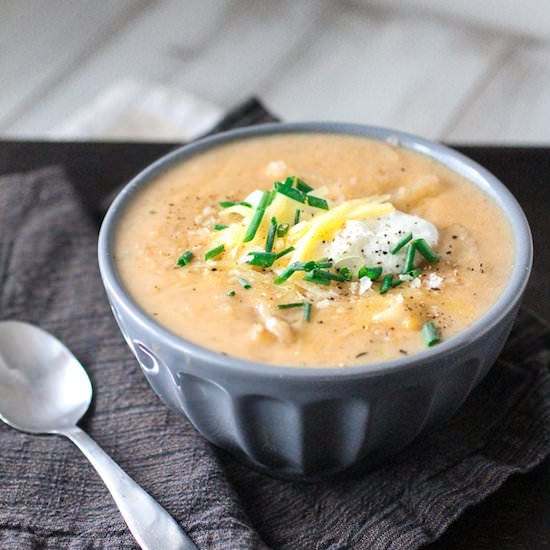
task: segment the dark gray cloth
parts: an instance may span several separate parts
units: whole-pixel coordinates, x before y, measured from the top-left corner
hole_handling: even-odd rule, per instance
[[[81,424],[115,460],[180,522],[201,549],[410,549],[435,539],[465,509],[497,489],[513,472],[525,472],[543,460],[550,448],[549,388],[550,329],[541,321],[523,310],[499,361],[451,422],[420,439],[380,469],[357,479],[309,484],[278,481],[248,469],[206,442],[187,421],[170,412],[150,389],[115,325],[100,282],[96,258],[96,227],[82,207],[60,167],[51,167],[30,173],[0,177],[0,318],[33,322],[54,333],[79,357],[92,378],[95,394],[94,405]],[[132,549],[136,546],[100,479],[72,444],[62,438],[24,435],[0,425],[0,549]]]

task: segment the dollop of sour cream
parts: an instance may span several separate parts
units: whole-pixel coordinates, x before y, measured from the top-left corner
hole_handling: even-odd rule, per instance
[[[424,238],[431,247],[436,246],[439,238],[438,229],[430,222],[418,216],[407,214],[399,211],[395,211],[390,214],[366,220],[348,221],[342,229],[334,235],[332,240],[322,245],[322,255],[333,260],[335,267],[348,267],[356,272],[360,267],[367,266],[373,267],[378,266],[382,267],[384,273],[401,274],[405,260],[407,247],[403,247],[396,255],[390,252],[397,242],[411,232],[415,238]],[[422,261],[417,254],[415,266]]]

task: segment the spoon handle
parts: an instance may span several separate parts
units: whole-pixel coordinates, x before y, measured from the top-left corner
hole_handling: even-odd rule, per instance
[[[108,488],[131,532],[143,550],[198,550],[194,544],[168,512],[123,471],[101,448],[87,433],[76,426],[59,432],[69,438],[83,453],[89,460]]]

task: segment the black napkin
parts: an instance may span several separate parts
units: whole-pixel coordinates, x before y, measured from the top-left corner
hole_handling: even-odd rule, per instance
[[[262,548],[293,549],[410,549],[437,538],[462,511],[497,489],[513,473],[527,471],[543,460],[550,448],[549,373],[550,327],[522,310],[506,348],[494,368],[453,419],[440,429],[424,436],[379,469],[358,479],[308,484],[279,481],[249,470],[199,436],[187,421],[166,409],[149,387],[114,322],[101,285],[96,259],[96,227],[83,209],[61,167],[50,167],[30,173],[0,177],[0,318],[31,321],[54,333],[79,357],[92,378],[95,394],[94,405],[81,424],[104,449],[178,520],[201,549]],[[25,435],[0,425],[0,549],[135,549],[135,544],[103,484],[74,446],[62,438]],[[231,125],[264,120],[252,104],[229,120]]]

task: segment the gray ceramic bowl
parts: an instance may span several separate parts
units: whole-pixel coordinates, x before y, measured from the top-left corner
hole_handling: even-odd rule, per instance
[[[232,131],[203,139],[163,157],[133,179],[118,196],[107,213],[99,236],[99,263],[104,285],[115,316],[126,341],[137,358],[147,379],[160,398],[177,413],[186,416],[209,441],[229,451],[248,464],[279,477],[311,479],[371,466],[402,449],[422,432],[447,419],[458,409],[474,387],[486,374],[498,356],[511,329],[529,276],[532,258],[531,236],[525,216],[513,196],[496,178],[475,162],[448,148],[401,132],[361,125],[330,123],[300,123],[296,124],[271,124]],[[501,297],[489,312],[462,333],[418,354],[382,363],[344,368],[302,368],[265,365],[222,355],[204,348],[175,335],[155,322],[129,296],[120,281],[113,260],[113,240],[122,213],[137,192],[170,167],[206,150],[231,141],[266,135],[302,132],[342,133],[389,141],[436,159],[467,178],[493,198],[507,216],[513,228],[515,260],[511,278]]]

